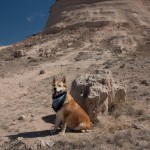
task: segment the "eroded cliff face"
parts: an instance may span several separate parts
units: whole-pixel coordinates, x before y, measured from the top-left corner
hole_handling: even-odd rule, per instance
[[[45,33],[56,33],[65,29],[70,29],[72,30],[81,27],[93,27],[97,28],[105,26],[109,24],[114,24],[115,26],[119,24],[123,23],[127,25],[144,26],[142,25],[149,26],[150,22],[150,1],[148,0],[95,0],[56,0],[55,4],[54,5],[51,10],[47,23],[43,31]]]

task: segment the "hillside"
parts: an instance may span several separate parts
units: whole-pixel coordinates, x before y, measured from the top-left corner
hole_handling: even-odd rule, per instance
[[[150,108],[150,23],[150,0],[61,0],[57,0],[52,8],[46,25],[41,33],[32,36],[18,43],[5,47],[0,47],[0,131],[0,149],[16,150],[17,149],[22,150],[31,149],[29,150],[50,149],[98,149],[127,150],[134,149],[136,150],[149,149],[150,145]],[[127,96],[126,101],[114,109],[110,115],[101,116],[101,121],[94,124],[93,130],[88,133],[75,133],[69,132],[63,137],[58,134],[52,136],[48,133],[53,127],[55,114],[51,107],[52,83],[52,78],[54,75],[60,79],[65,74],[68,85],[71,89],[71,84],[78,74],[94,73],[98,69],[106,69],[112,71],[113,78],[124,83],[127,89]],[[41,70],[45,70],[43,74],[39,74]]]

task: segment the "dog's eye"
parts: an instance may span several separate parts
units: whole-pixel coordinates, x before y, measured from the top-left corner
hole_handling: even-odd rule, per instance
[[[61,87],[61,85],[58,85],[58,87]]]

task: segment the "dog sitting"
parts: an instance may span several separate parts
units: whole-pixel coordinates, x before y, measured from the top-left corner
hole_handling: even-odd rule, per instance
[[[54,128],[51,132],[53,134],[55,133],[60,123],[62,122],[62,128],[60,134],[64,135],[67,127],[72,130],[84,132],[90,130],[91,128],[92,122],[91,124],[90,119],[86,112],[78,105],[70,94],[69,90],[67,88],[66,83],[66,79],[67,78],[63,77],[62,81],[56,81],[55,76],[53,79],[53,84],[52,107],[56,113],[55,127]]]

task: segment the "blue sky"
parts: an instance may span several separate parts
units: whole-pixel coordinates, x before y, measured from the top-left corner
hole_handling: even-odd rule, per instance
[[[49,12],[51,6],[54,2],[56,0],[0,0],[0,45],[6,45],[14,43],[20,41],[33,34],[41,31],[44,27],[48,18]]]

